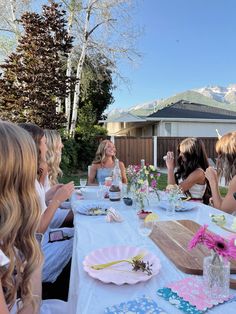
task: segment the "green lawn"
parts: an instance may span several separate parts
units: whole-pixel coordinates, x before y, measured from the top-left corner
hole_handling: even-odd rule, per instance
[[[75,185],[79,185],[79,178],[82,177],[86,177],[86,172],[83,173],[74,175],[64,175],[60,180],[61,183],[67,183],[71,181],[74,181]],[[167,174],[164,174],[162,173],[159,179],[159,189],[164,191],[167,185]],[[225,196],[227,192],[227,188],[223,187],[220,187],[220,191],[222,196]]]

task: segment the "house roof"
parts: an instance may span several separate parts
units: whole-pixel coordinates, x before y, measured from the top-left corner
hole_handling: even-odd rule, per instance
[[[157,119],[166,118],[174,118],[179,119],[177,118],[196,119],[224,119],[229,120],[236,119],[236,112],[223,109],[219,108],[196,103],[189,102],[184,100],[180,100],[180,101],[163,108],[148,116],[147,118],[159,118]]]

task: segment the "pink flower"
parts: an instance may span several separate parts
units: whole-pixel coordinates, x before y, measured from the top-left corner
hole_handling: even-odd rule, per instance
[[[151,181],[151,186],[152,188],[156,188],[157,186],[157,182],[154,180]]]
[[[212,249],[216,253],[221,256],[227,259],[236,259],[236,251],[235,240],[234,238],[230,240],[230,242],[226,241],[225,239],[218,235],[215,235],[207,231],[207,225],[203,225],[197,232],[189,243],[188,248],[190,249],[194,248],[197,244],[204,244],[208,249]]]
[[[209,225],[205,225],[203,226],[199,229],[191,240],[188,245],[188,249],[190,249],[194,248],[197,244],[202,243],[203,243],[205,235],[206,230],[208,226]]]

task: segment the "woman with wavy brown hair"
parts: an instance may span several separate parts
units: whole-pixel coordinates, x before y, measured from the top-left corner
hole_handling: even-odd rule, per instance
[[[175,172],[174,163],[174,156],[173,152],[167,152],[166,158],[166,162],[168,173],[168,184],[178,184],[183,192],[190,196],[192,200],[203,202],[208,205],[211,194],[209,185],[206,181],[205,175],[205,171],[209,165],[207,156],[204,144],[201,139],[195,138],[186,138],[178,145],[177,154],[178,152],[177,163],[177,168]]]
[[[236,191],[236,131],[230,132],[224,135],[217,141],[216,146],[216,151],[218,155],[217,162],[217,170],[211,167],[207,168],[206,173],[206,178],[208,179],[212,192],[212,196],[213,206],[224,211],[229,213],[233,213],[236,209],[236,201],[233,195]],[[227,186],[228,184],[228,190],[226,195],[223,199],[220,194],[218,182],[223,177]]]
[[[34,280],[36,273],[40,272],[42,261],[42,257],[38,242],[35,237],[35,233],[40,219],[41,211],[35,188],[35,181],[37,177],[37,155],[35,145],[31,137],[26,131],[15,125],[7,122],[0,121],[0,212],[0,262],[9,259],[9,263],[4,266],[0,264],[0,313],[8,313],[15,303],[17,296],[17,292],[20,291],[20,302],[18,302],[18,313],[38,313],[39,306],[41,298],[41,285],[40,281],[36,284]]]

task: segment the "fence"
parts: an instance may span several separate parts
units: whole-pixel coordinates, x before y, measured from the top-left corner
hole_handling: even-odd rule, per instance
[[[178,144],[186,137],[155,137],[116,137],[110,139],[114,141],[116,146],[119,159],[124,162],[126,167],[130,164],[139,164],[141,159],[145,159],[146,163],[153,164],[161,167],[165,166],[165,161],[164,163],[163,157],[168,150],[176,152]],[[217,156],[215,150],[215,145],[218,138],[212,137],[201,138],[205,145],[208,157],[214,160]]]

